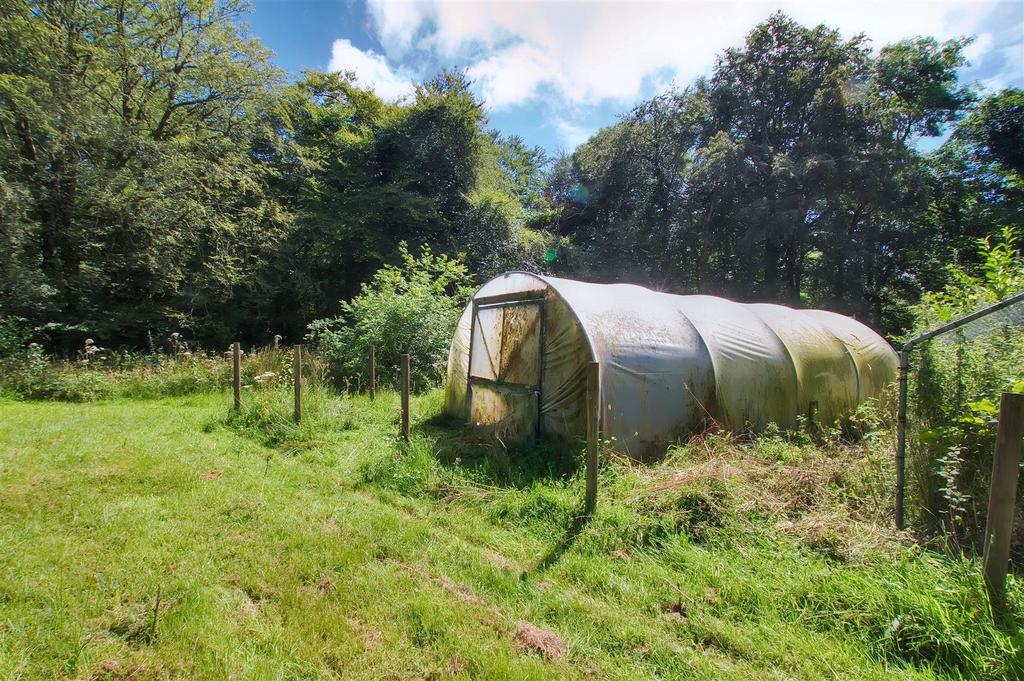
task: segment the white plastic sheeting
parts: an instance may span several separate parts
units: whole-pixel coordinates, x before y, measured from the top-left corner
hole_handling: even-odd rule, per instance
[[[601,430],[618,448],[639,459],[660,452],[672,441],[714,421],[731,430],[761,429],[771,422],[793,428],[802,414],[828,424],[850,413],[859,403],[877,396],[896,375],[897,359],[893,350],[879,335],[855,320],[826,311],[796,310],[778,305],[742,304],[711,296],[677,296],[626,284],[601,285],[512,271],[483,285],[463,314],[453,337],[448,366],[446,409],[451,414],[497,431],[502,439],[516,441],[540,432],[574,439],[585,435],[586,364],[600,362]]]

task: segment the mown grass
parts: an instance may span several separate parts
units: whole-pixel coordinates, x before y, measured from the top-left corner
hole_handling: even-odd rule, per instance
[[[581,496],[578,447],[557,443],[511,452],[439,422],[439,392],[414,399],[414,439],[407,445],[397,440],[397,400],[393,394],[341,399],[319,390],[308,393],[303,424],[293,424],[286,391],[253,390],[237,415],[224,394],[84,404],[0,402],[0,678],[621,678],[1014,678],[1022,675],[1021,581],[1011,576],[1008,608],[994,625],[975,562],[922,551],[884,526],[885,442],[816,445],[775,434],[750,443],[719,435],[697,439],[654,466],[609,459],[602,472],[598,513],[586,522],[578,519]],[[554,633],[567,644],[547,648],[520,634],[532,627]]]

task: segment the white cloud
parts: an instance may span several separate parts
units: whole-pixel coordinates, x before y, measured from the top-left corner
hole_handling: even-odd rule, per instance
[[[592,128],[580,125],[563,120],[560,120],[555,123],[555,129],[560,139],[568,150],[574,149],[588,140],[596,131]]]
[[[992,34],[988,32],[976,34],[974,42],[965,48],[964,52],[964,56],[972,63],[976,62],[987,52],[994,46],[994,40]]]
[[[405,1],[376,2],[371,0],[368,4],[368,8],[372,17],[382,44],[388,52],[400,55],[411,47],[414,35],[421,25],[428,17],[429,5],[423,2]]]
[[[947,38],[972,33],[993,4],[968,0],[910,0],[902,2],[871,0],[805,0],[716,2],[705,0],[650,3],[614,2],[591,3],[547,1],[513,2],[478,2],[369,0],[371,15],[387,54],[398,59],[416,50],[432,53],[443,63],[465,63],[491,108],[498,109],[536,98],[546,85],[569,106],[586,105],[609,99],[629,103],[640,95],[645,78],[663,79],[667,72],[683,84],[708,71],[723,48],[741,43],[746,32],[778,8],[803,23],[836,26],[847,36],[865,32],[877,46],[909,36],[926,35]]]
[[[549,55],[537,47],[524,43],[518,43],[496,52],[489,57],[471,66],[467,72],[471,79],[478,83],[487,105],[493,109],[498,109],[525,101],[535,94],[540,85],[548,79],[555,70]]]
[[[338,39],[333,42],[331,58],[327,69],[333,71],[351,70],[355,72],[360,84],[372,86],[377,94],[384,99],[392,100],[413,93],[413,79],[402,71],[392,69],[385,57],[370,51],[363,51],[356,47],[347,39]]]

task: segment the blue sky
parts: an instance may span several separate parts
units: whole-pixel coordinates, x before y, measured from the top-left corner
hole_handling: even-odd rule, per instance
[[[792,0],[787,2],[682,0],[677,2],[590,2],[552,1],[490,2],[346,0],[255,0],[248,21],[253,33],[274,51],[276,63],[294,78],[304,69],[353,69],[363,83],[372,84],[383,97],[393,99],[409,93],[412,83],[427,78],[446,66],[466,68],[486,105],[491,126],[553,152],[569,151],[638,102],[674,84],[685,85],[711,69],[716,55],[728,46],[741,45],[745,32],[779,8],[805,24],[825,23],[850,36],[863,31],[877,47],[905,37],[931,35],[941,39],[971,34],[977,39],[967,52],[972,64],[961,76],[987,89],[1024,85],[1024,2],[985,2],[974,0]]]

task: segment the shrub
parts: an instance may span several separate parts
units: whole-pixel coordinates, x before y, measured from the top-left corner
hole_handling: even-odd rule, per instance
[[[24,319],[13,317],[0,317],[0,357],[8,357],[21,351],[28,342],[31,336],[31,330]]]
[[[65,362],[51,362],[39,346],[33,346],[0,360],[0,368],[2,375],[0,382],[0,391],[12,397],[24,399],[46,399],[77,402],[89,401],[109,397],[115,392],[115,383],[107,372],[82,370]]]
[[[1004,322],[977,334],[977,325],[922,345],[911,380],[910,423],[914,429],[908,439],[914,508],[919,511],[918,523],[933,530],[944,529],[958,542],[978,545],[983,529],[1000,392],[1024,390],[1024,329]],[[1024,260],[1018,248],[1018,233],[1007,227],[995,243],[985,238],[978,243],[983,262],[976,273],[957,265],[949,266],[950,283],[940,292],[926,294],[915,310],[919,332],[951,320],[1024,289]]]
[[[338,317],[319,320],[310,325],[309,338],[327,362],[332,379],[338,387],[345,387],[346,382],[363,381],[366,374],[369,346],[376,346],[378,382],[394,385],[401,353],[412,354],[412,378],[414,390],[422,390],[439,383],[444,374],[452,334],[470,292],[471,277],[460,260],[434,255],[426,245],[417,259],[403,243],[400,248],[401,265],[382,267],[352,300],[342,302],[342,314]]]

